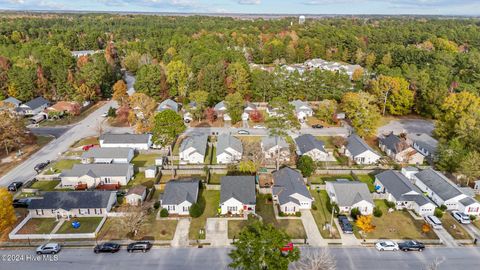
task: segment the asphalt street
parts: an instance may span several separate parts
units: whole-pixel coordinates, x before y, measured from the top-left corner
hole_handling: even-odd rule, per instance
[[[192,269],[199,270],[226,269],[230,260],[228,256],[229,249],[225,248],[163,248],[153,249],[147,253],[127,253],[125,249],[115,254],[94,254],[91,248],[77,249],[64,249],[55,257],[47,256],[38,260],[33,261],[36,256],[33,248],[29,250],[0,250],[0,269],[44,270],[53,269],[83,270],[87,269],[110,269],[123,270],[140,269],[144,270],[155,269],[169,270]],[[478,260],[480,256],[480,248],[428,248],[422,252],[380,252],[372,248],[359,248],[329,248],[337,263],[337,269],[364,270],[362,269],[374,270],[378,269],[384,270],[425,269],[425,265],[430,263],[437,259],[445,260],[440,265],[439,269],[458,270],[478,269]]]
[[[67,130],[71,128],[71,126],[66,126],[64,127],[47,127],[31,128],[29,129],[33,134],[38,135],[50,135],[56,138],[58,138],[64,134]]]
[[[397,120],[392,120],[387,124],[377,129],[377,134],[380,135],[389,133],[393,131],[395,134],[404,133],[402,132],[411,133],[425,133],[431,135],[434,128],[434,122],[430,120],[418,119],[401,119]]]

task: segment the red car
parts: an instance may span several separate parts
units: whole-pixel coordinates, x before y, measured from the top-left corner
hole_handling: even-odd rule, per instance
[[[281,251],[284,252],[288,252],[293,251],[294,247],[293,243],[289,242],[291,243],[289,243],[281,248]]]
[[[91,150],[90,149],[97,146],[96,144],[89,144],[91,145],[86,145],[81,148],[85,151]]]

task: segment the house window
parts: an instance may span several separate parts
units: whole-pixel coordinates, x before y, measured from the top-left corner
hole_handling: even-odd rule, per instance
[[[168,211],[175,211],[175,205],[168,205],[167,208]]]
[[[82,215],[87,214],[87,211],[84,209],[79,209],[79,214]]]
[[[43,209],[37,209],[36,212],[37,215],[43,215],[44,213],[43,214]]]
[[[236,212],[237,210],[237,206],[228,206],[227,209],[228,212]]]
[[[183,212],[188,212],[190,207],[186,206],[183,207]]]

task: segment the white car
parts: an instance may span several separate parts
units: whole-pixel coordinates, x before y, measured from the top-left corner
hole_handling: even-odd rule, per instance
[[[257,129],[264,129],[267,127],[260,125],[256,125],[252,128]]]
[[[108,113],[104,113],[99,116],[106,118],[104,117],[107,117]]]
[[[378,251],[398,251],[399,249],[398,244],[392,241],[385,240],[385,241],[376,242],[375,247]]]
[[[470,224],[471,222],[470,217],[466,214],[462,212],[458,211],[452,211],[451,214],[456,220],[462,224]]]
[[[56,253],[60,252],[61,248],[60,244],[56,243],[48,243],[40,246],[36,249],[36,253],[39,255],[44,254],[58,254]]]
[[[442,229],[442,223],[436,216],[432,215],[425,217],[426,222],[434,229]]]

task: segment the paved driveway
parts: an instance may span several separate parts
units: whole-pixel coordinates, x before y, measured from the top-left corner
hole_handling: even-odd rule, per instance
[[[225,246],[229,245],[228,234],[228,221],[227,219],[219,218],[208,218],[206,222],[206,238],[207,242],[211,243],[211,246]]]
[[[184,247],[188,246],[189,242],[188,238],[189,234],[190,220],[189,218],[182,218],[178,221],[175,233],[171,243],[172,247]]]
[[[414,119],[400,119],[398,120],[391,120],[388,124],[381,127],[377,129],[377,134],[380,135],[392,132],[392,130],[395,134],[404,133],[402,132],[411,133],[425,133],[431,135],[434,128],[434,124],[432,120]]]
[[[319,231],[316,223],[312,214],[310,210],[301,210],[301,219],[307,235],[308,243],[312,246],[327,246],[328,244],[322,237]]]
[[[441,229],[436,229],[434,230],[437,235],[442,242],[446,247],[457,247],[458,245],[458,244],[451,235],[447,232],[445,228],[442,227]]]
[[[343,232],[337,218],[334,218],[334,221],[337,227],[342,241],[342,245],[349,246],[361,246],[361,244],[360,240],[356,238],[354,234],[347,234],[343,233]]]

